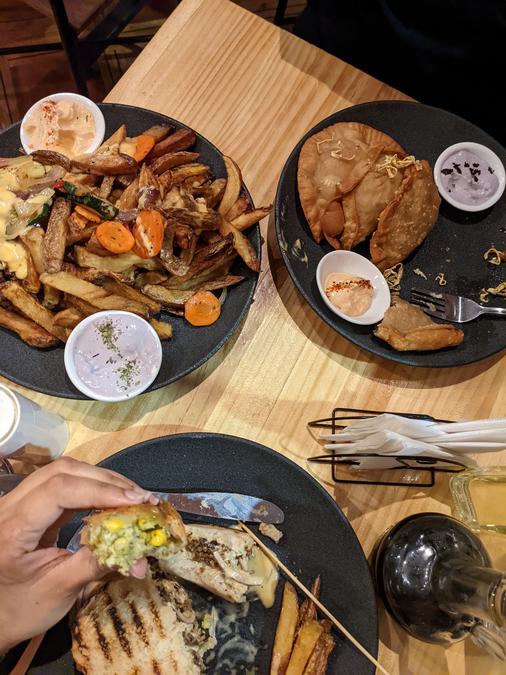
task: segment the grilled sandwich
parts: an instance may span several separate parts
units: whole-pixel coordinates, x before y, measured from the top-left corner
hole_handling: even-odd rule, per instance
[[[117,576],[103,586],[90,597],[78,612],[72,627],[72,653],[77,669],[86,675],[196,675],[205,672],[202,655],[217,644],[215,640],[196,618],[190,599],[181,585],[175,581],[151,574],[144,580]]]
[[[235,529],[199,524],[186,524],[187,544],[170,557],[161,559],[159,563],[162,569],[182,579],[193,583],[230,602],[243,603],[250,592],[257,595],[266,607],[272,606],[278,575],[274,566],[246,533]]]
[[[182,547],[186,542],[185,526],[178,512],[168,502],[162,502],[158,505],[142,504],[97,512],[85,518],[86,525],[81,536],[81,543],[87,545],[95,555],[100,564],[126,575],[136,561],[148,556],[156,558],[167,557]]]

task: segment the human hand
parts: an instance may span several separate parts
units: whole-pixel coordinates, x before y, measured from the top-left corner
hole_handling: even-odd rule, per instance
[[[56,545],[60,528],[72,515],[73,511],[116,507],[157,500],[150,494],[125,477],[117,473],[65,457],[38,470],[29,476],[16,488],[0,499],[0,655],[21,641],[44,632],[58,621],[69,611],[83,587],[89,582],[99,578],[108,571],[102,569],[89,549],[85,546],[73,555]],[[146,571],[146,562],[142,561],[130,572],[135,576],[143,577]]]

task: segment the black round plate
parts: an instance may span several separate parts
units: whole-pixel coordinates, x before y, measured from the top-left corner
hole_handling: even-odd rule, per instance
[[[174,382],[203,364],[222,347],[237,329],[252,300],[258,276],[239,259],[234,263],[233,272],[246,277],[241,283],[228,289],[227,297],[219,320],[211,326],[195,328],[180,317],[164,315],[174,328],[172,340],[162,342],[163,358],[160,372],[148,391],[160,388]],[[50,395],[76,399],[87,399],[73,385],[66,374],[63,358],[63,345],[47,351],[38,350],[27,345],[13,333],[0,326],[0,374],[12,381],[31,389]],[[189,128],[179,122],[161,114],[132,106],[116,104],[100,104],[106,123],[106,138],[121,124],[125,122],[129,135],[133,136],[155,124],[170,123],[177,128]],[[216,177],[227,177],[221,153],[217,148],[198,133],[194,149],[200,153],[200,161],[210,166]],[[14,124],[0,134],[0,156],[15,156],[19,151],[19,124]],[[260,256],[260,231],[257,225],[248,236],[256,252]]]
[[[284,535],[278,546],[266,540],[280,558],[308,586],[319,573],[322,581],[322,601],[372,654],[377,654],[377,616],[376,601],[368,566],[355,533],[336,503],[314,479],[294,463],[273,450],[248,440],[226,435],[189,433],[153,439],[126,449],[104,461],[101,465],[130,477],[145,487],[160,491],[224,491],[255,495],[276,503],[285,512],[285,522],[280,526]],[[34,675],[49,673],[55,675],[74,672],[69,651],[69,635],[65,619],[48,634],[30,671]],[[258,648],[256,663],[259,673],[268,673],[276,623],[279,614],[283,580],[278,584],[275,607],[271,610],[264,610],[259,603],[252,603],[248,620],[254,623]],[[353,673],[357,675],[372,675],[374,668],[345,638],[336,634],[336,647],[330,661],[328,673]],[[65,546],[79,524],[77,519],[62,532],[61,544]],[[20,648],[0,667],[0,674],[10,672]]]
[[[297,166],[300,148],[311,135],[334,123],[352,121],[368,124],[392,136],[411,154],[429,161],[432,167],[440,153],[451,144],[462,141],[474,141],[488,146],[506,163],[506,151],[500,144],[479,128],[452,113],[417,103],[394,101],[379,101],[351,107],[333,114],[316,125],[301,139],[289,157],[282,172],[275,200],[276,232],[284,260],[292,280],[307,302],[325,322],[350,341],[367,351],[390,360],[413,366],[432,367],[458,366],[474,362],[506,349],[506,329],[500,318],[484,317],[460,326],[466,334],[463,343],[457,347],[433,352],[397,352],[386,343],[374,337],[371,326],[359,326],[341,319],[327,308],[319,293],[315,278],[318,262],[331,248],[326,242],[320,245],[313,240],[299,200],[297,186]],[[484,212],[474,214],[456,210],[443,201],[437,223],[424,242],[404,263],[404,275],[401,285],[401,296],[408,300],[411,288],[462,295],[477,300],[482,287],[494,287],[505,277],[499,268],[486,263],[483,259],[484,252],[493,244],[505,249],[506,199],[504,195],[494,207]],[[434,279],[442,270],[448,283],[442,289]],[[368,243],[357,247],[356,251],[369,257]],[[426,274],[427,281],[413,272],[418,268]],[[491,304],[504,305],[500,298],[494,298]]]

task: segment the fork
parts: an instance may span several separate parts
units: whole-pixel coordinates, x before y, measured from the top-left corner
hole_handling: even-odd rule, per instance
[[[425,313],[435,317],[458,323],[464,323],[473,320],[482,314],[486,314],[506,317],[506,308],[496,307],[487,307],[465,297],[438,292],[434,293],[423,291],[419,289],[411,289],[411,301],[421,307]]]

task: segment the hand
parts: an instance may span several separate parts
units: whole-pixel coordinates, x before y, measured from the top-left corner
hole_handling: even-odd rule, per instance
[[[101,569],[89,548],[83,547],[73,555],[56,546],[60,527],[72,516],[73,511],[116,507],[151,501],[156,502],[153,496],[128,479],[114,472],[68,458],[62,458],[34,472],[12,491],[0,499],[0,655],[22,641],[45,631],[60,620],[71,608],[83,587],[89,582],[102,577],[106,570]],[[131,571],[136,576],[143,577],[147,568],[144,560]]]

